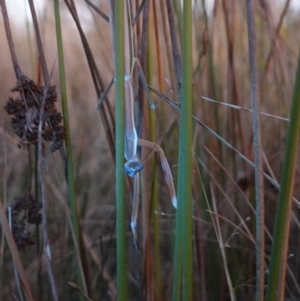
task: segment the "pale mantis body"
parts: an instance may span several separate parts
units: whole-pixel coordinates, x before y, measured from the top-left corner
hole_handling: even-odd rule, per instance
[[[124,167],[125,172],[130,176],[134,178],[133,206],[131,220],[131,227],[135,243],[137,239],[136,229],[139,205],[139,173],[143,168],[143,164],[138,157],[137,148],[138,145],[153,149],[159,156],[171,198],[172,204],[176,209],[177,205],[177,199],[171,170],[163,151],[159,145],[152,142],[139,139],[136,130],[134,114],[134,103],[135,99],[131,80],[131,76],[134,65],[137,64],[139,68],[139,74],[144,85],[145,92],[147,96],[151,109],[156,109],[151,99],[147,84],[138,60],[134,58],[130,53],[133,48],[130,44],[132,40],[129,36],[131,32],[131,18],[125,12],[125,24],[124,28],[125,40],[125,47],[124,51],[125,55],[125,72],[124,76],[125,96],[125,130],[124,134],[125,140],[125,149],[124,156],[126,160]],[[109,0],[109,8],[110,14],[109,16],[112,40],[113,42],[114,30],[113,1]],[[99,102],[99,106],[104,98],[108,91],[105,91]],[[128,8],[130,4],[126,2]],[[127,8],[127,13],[131,10]]]

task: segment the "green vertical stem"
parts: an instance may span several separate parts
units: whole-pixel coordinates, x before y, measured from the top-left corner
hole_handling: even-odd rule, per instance
[[[253,0],[246,0],[248,36],[249,50],[250,79],[252,111],[253,134],[255,173],[255,189],[256,211],[256,301],[264,301],[264,287],[265,249],[264,242],[265,238],[264,231],[264,182],[262,152],[260,118],[258,79],[258,75],[256,55],[256,39],[253,6]]]
[[[192,155],[191,151],[192,143],[192,58],[192,0],[185,0],[183,3],[183,23],[182,32],[184,33],[181,40],[182,48],[182,85],[181,96],[179,141],[178,194],[178,204],[176,222],[175,258],[178,262],[174,262],[175,268],[174,277],[180,277],[182,281],[182,300],[193,300],[192,287],[193,254],[192,249]],[[173,287],[173,300],[178,300],[178,288]],[[175,279],[173,284],[174,286],[180,282]],[[180,248],[180,244],[185,247]]]
[[[175,248],[174,257],[174,265],[173,263],[174,271],[173,282],[172,301],[179,301],[181,298],[181,287],[182,265],[182,261],[181,263],[182,255],[182,246],[181,242],[182,232],[181,224],[182,226],[181,215],[179,209],[180,205],[177,209],[176,220]],[[181,92],[181,74],[182,76],[181,61],[180,54],[177,37],[176,25],[174,8],[172,0],[166,0],[166,5],[168,17],[172,55],[175,74],[177,91],[179,96]]]
[[[80,252],[80,233],[77,210],[76,202],[75,189],[73,170],[72,153],[71,148],[71,139],[70,132],[68,111],[66,82],[64,62],[63,45],[62,37],[60,16],[59,7],[59,0],[54,0],[54,9],[55,17],[56,33],[58,53],[59,71],[60,83],[62,106],[63,116],[63,120],[66,132],[65,144],[66,152],[66,168],[67,172],[68,192],[69,199],[71,210],[71,217],[74,236],[75,249],[77,250],[77,265],[78,263],[77,275],[79,286],[87,293],[86,285],[84,276],[82,268]]]
[[[124,0],[115,0],[115,9],[114,13],[115,19],[114,30],[115,28],[114,43],[115,70],[116,92],[115,116],[116,120],[116,214],[117,222],[116,220],[117,228],[117,278],[118,300],[126,301],[128,297],[127,288],[127,275],[126,252],[126,216],[124,184],[124,125],[125,127],[124,118],[124,95],[125,91],[124,84],[125,64],[124,47]]]
[[[298,146],[300,126],[300,54],[298,60],[296,79],[294,86],[294,91],[291,110],[290,119],[287,136],[285,153],[281,178],[281,183],[278,203],[275,222],[271,255],[271,259],[268,277],[268,283],[267,288],[266,301],[272,301],[276,300],[278,289],[278,282],[280,274],[281,266],[285,266],[284,262],[287,260],[286,254],[287,248],[284,246],[288,243],[290,216],[292,204],[292,198],[294,179],[294,175],[296,164]],[[279,284],[284,286],[284,282]]]

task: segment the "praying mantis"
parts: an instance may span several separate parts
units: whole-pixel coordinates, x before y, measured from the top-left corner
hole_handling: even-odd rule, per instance
[[[151,109],[157,109],[151,98],[143,71],[137,58],[133,57],[133,48],[131,43],[132,39],[131,34],[131,19],[129,6],[131,1],[126,1],[126,8],[124,29],[125,45],[124,53],[125,57],[125,72],[124,76],[125,96],[125,133],[124,131],[125,147],[124,156],[126,160],[124,167],[124,170],[126,174],[134,179],[134,186],[131,222],[130,224],[135,244],[137,246],[137,230],[136,232],[139,204],[140,171],[143,169],[143,164],[138,155],[137,149],[138,145],[142,147],[146,147],[151,149],[157,153],[160,160],[162,169],[164,173],[166,184],[167,184],[173,207],[177,209],[177,199],[172,175],[170,167],[168,162],[161,147],[155,143],[138,138],[135,122],[135,109],[134,111],[135,99],[132,83],[132,74],[135,64],[138,68],[140,77]],[[108,0],[109,4],[109,20],[112,43],[114,43],[114,9],[113,5],[114,1]],[[97,106],[99,108],[113,84],[114,78],[102,95]]]

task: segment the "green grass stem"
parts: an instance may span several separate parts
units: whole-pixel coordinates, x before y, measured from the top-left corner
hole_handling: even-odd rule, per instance
[[[128,297],[127,287],[126,238],[126,216],[124,182],[124,129],[125,125],[124,114],[125,91],[124,82],[125,66],[124,43],[124,0],[115,0],[115,9],[114,13],[115,17],[115,25],[114,27],[115,31],[114,40],[115,66],[116,98],[115,111],[116,129],[116,220],[117,234],[116,238],[117,244],[117,278],[118,300],[126,301]]]
[[[179,279],[182,279],[182,300],[193,300],[193,289],[192,282],[193,271],[192,234],[192,154],[191,150],[192,144],[192,135],[193,131],[192,124],[192,38],[192,1],[186,0],[183,3],[183,24],[182,31],[184,34],[181,39],[182,49],[182,81],[180,117],[179,143],[178,192],[178,203],[176,221],[176,234],[174,266],[175,266],[173,288],[173,300],[179,300],[180,290],[177,286],[180,282]]]
[[[288,234],[290,220],[290,216],[292,204],[292,199],[294,179],[298,147],[300,124],[300,54],[298,58],[298,63],[295,83],[289,124],[286,143],[286,148],[284,158],[283,167],[281,175],[281,183],[275,222],[272,247],[268,281],[266,297],[266,301],[272,301],[277,300],[278,287],[279,283],[278,282],[281,272],[281,267],[286,260],[286,249],[285,245],[288,243],[289,233]]]
[[[75,187],[74,178],[74,168],[72,160],[72,154],[71,141],[68,110],[66,80],[64,62],[63,44],[61,26],[59,7],[59,0],[54,0],[54,9],[55,17],[56,33],[58,53],[59,72],[61,95],[63,118],[63,120],[66,132],[65,144],[66,156],[66,164],[68,189],[68,193],[71,210],[71,218],[74,235],[74,242],[76,245],[78,266],[77,271],[77,279],[80,287],[84,290],[85,294],[87,294],[87,289],[84,276],[81,262],[80,249],[80,233],[78,217],[76,202]]]

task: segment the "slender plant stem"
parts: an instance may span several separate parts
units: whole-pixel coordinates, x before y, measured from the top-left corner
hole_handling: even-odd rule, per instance
[[[10,27],[9,19],[7,11],[6,4],[5,0],[0,0],[1,7],[3,19],[4,24],[6,33],[7,39],[9,46],[10,51],[13,64],[15,73],[18,80],[23,75],[19,66],[19,65],[15,49],[12,37],[12,35]]]
[[[59,7],[59,0],[54,0],[54,8],[56,29],[57,45],[58,51],[59,71],[60,81],[61,95],[63,116],[63,120],[66,132],[65,144],[66,150],[66,169],[68,188],[68,193],[71,210],[71,217],[74,235],[74,243],[78,246],[74,248],[77,250],[77,264],[78,262],[77,276],[79,283],[80,289],[81,287],[86,295],[87,293],[87,289],[84,276],[81,262],[80,245],[80,233],[77,210],[76,202],[74,177],[72,157],[71,141],[68,110],[67,97],[66,80],[64,63],[63,44],[62,37],[60,16]]]
[[[145,1],[143,12],[141,39],[141,41],[139,51],[139,57],[140,63],[142,70],[146,70],[147,49],[148,37],[149,21],[150,1],[148,0],[149,1]],[[139,98],[138,106],[138,110],[137,131],[138,137],[141,138],[143,133],[144,117],[144,91],[143,84],[141,80],[139,80],[139,92],[138,100]]]
[[[174,262],[175,269],[180,270],[175,273],[176,277],[181,278],[182,282],[182,300],[193,300],[192,293],[193,258],[192,245],[192,156],[191,148],[192,144],[192,57],[192,0],[185,0],[183,3],[183,12],[182,43],[182,85],[181,96],[179,141],[178,194],[178,210],[176,220],[176,227],[175,260],[178,255],[178,264]],[[173,287],[173,300],[178,300],[178,292],[179,288]],[[173,284],[174,286],[180,282],[175,280]]]
[[[37,44],[39,56],[39,59],[41,64],[44,80],[45,84],[48,82],[49,78],[49,73],[48,73],[46,61],[42,43],[39,27],[35,9],[33,0],[28,0],[30,8],[34,26],[35,30]]]
[[[296,79],[294,86],[294,91],[289,124],[288,129],[283,167],[282,171],[278,205],[276,215],[275,224],[272,247],[271,258],[266,297],[266,301],[272,301],[276,300],[278,291],[283,289],[278,289],[280,272],[285,273],[280,267],[285,266],[287,252],[286,244],[288,243],[289,233],[288,233],[292,203],[292,197],[294,180],[294,176],[296,164],[298,146],[300,126],[300,54],[298,60]],[[281,285],[285,285],[285,281],[279,285]]]
[[[255,188],[256,210],[256,301],[264,301],[264,268],[265,264],[264,259],[265,255],[264,238],[264,212],[263,169],[262,155],[261,136],[260,120],[258,78],[256,55],[256,39],[254,17],[252,4],[252,0],[246,0],[247,18],[248,31],[249,53],[250,74],[251,96],[252,107],[254,147],[255,179]]]
[[[116,91],[116,102],[115,106],[116,122],[116,201],[117,247],[117,278],[118,300],[127,301],[127,286],[126,239],[126,215],[124,183],[124,128],[125,124],[124,113],[125,89],[124,82],[125,66],[124,43],[124,0],[115,0],[114,15],[114,35],[114,47],[115,69]]]
[[[46,196],[45,192],[44,171],[42,151],[42,123],[45,103],[50,83],[50,79],[47,71],[47,76],[48,76],[43,98],[41,105],[39,120],[38,135],[38,166],[40,178],[40,187],[42,203],[42,217],[43,239],[43,247],[45,254],[45,260],[49,279],[52,297],[54,301],[59,301],[54,277],[51,265],[51,251],[48,239],[48,230],[46,210]]]
[[[64,0],[73,18],[78,29],[83,46],[88,63],[95,90],[99,100],[102,96],[102,93],[105,89],[104,84],[96,63],[91,49],[83,30],[79,19],[74,1],[70,2],[66,0]],[[105,128],[105,132],[109,145],[113,160],[115,160],[115,150],[114,131],[115,125],[113,113],[110,102],[106,94],[105,100],[99,108],[101,119]],[[85,1],[88,3],[95,9],[95,6],[90,3],[90,1]]]
[[[170,36],[168,28],[168,19],[163,17],[162,20],[163,40],[164,38],[165,44],[166,53],[167,59],[167,67],[172,85],[175,91],[174,85],[175,83],[175,73],[173,69],[174,69],[172,62],[172,52],[171,45]],[[166,1],[159,1],[160,5],[159,8],[161,12],[161,16],[166,16],[167,14],[167,12]]]
[[[177,88],[178,94],[180,94],[181,78],[181,65],[180,52],[178,44],[177,34],[176,27],[175,16],[173,4],[172,0],[166,0],[166,3],[168,15],[169,25],[170,35],[172,47],[173,60],[175,71],[176,78],[177,82]]]
[[[181,213],[182,215],[182,225],[183,229],[182,244],[184,246],[182,254],[183,258],[182,272],[183,284],[183,300],[193,300],[192,295],[193,256],[192,247],[192,155],[191,151],[192,143],[192,69],[192,0],[185,0],[183,8],[183,21],[182,52],[182,84],[181,103],[180,124],[179,159],[178,192],[179,201],[183,204]]]
[[[159,210],[159,202],[158,179],[158,172],[156,162],[156,157],[151,162],[153,176],[152,180],[151,195],[151,210],[153,230],[153,237],[154,269],[155,285],[154,283],[156,300],[159,301],[163,300],[162,293],[162,279],[161,272],[162,268],[161,264],[160,243],[159,218],[158,214],[154,214]],[[153,69],[153,48],[152,46],[154,41],[153,36],[153,29],[154,27],[156,45],[157,47],[158,34],[157,21],[155,17],[157,12],[155,8],[155,1],[153,1],[153,15],[154,21],[150,19],[149,33],[148,36],[148,45],[147,74],[148,82],[151,86],[152,83],[154,70]],[[150,120],[150,141],[155,141],[156,135],[156,117],[154,111],[150,110],[149,114]],[[162,82],[160,68],[159,53],[159,48],[156,48],[157,54],[158,66],[158,70],[159,86],[162,91]]]
[[[261,82],[264,83],[264,82],[269,69],[270,71],[269,65],[271,61],[272,56],[274,53],[275,48],[276,50],[276,42],[278,38],[278,34],[282,26],[284,18],[289,8],[290,2],[290,0],[286,0],[284,7],[281,14],[274,33],[271,39],[271,46],[268,54],[267,57]]]

